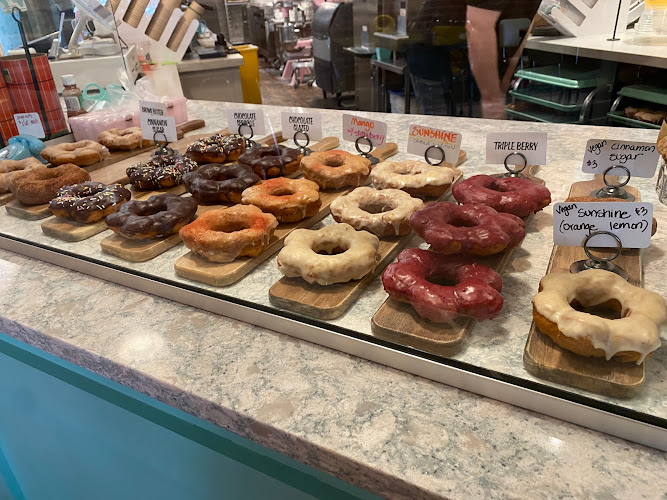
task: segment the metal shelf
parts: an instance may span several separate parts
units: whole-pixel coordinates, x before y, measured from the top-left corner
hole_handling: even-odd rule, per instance
[[[569,104],[563,104],[546,99],[537,95],[525,93],[519,90],[510,90],[509,93],[515,99],[542,106],[562,112],[579,112],[583,106],[583,100],[581,103]]]
[[[543,67],[518,70],[515,74],[517,77],[532,81],[543,83],[559,87],[573,89],[579,89],[594,88],[599,86],[601,82],[599,71],[595,70],[582,70],[575,68],[552,66]]]
[[[628,117],[624,115],[624,111],[612,111],[607,114],[608,120],[615,122],[628,126],[636,128],[658,129],[659,130],[661,126],[655,124],[633,119]]]
[[[576,124],[580,123],[579,116],[561,116],[551,113],[534,110],[530,110],[530,112],[519,111],[509,108],[507,110],[508,115],[524,120],[545,123],[570,124]]]

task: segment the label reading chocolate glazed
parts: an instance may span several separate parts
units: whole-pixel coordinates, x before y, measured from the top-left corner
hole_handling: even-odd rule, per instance
[[[265,121],[265,115],[263,111],[254,109],[253,110],[243,109],[231,109],[227,110],[227,120],[230,133],[235,134],[239,133],[246,137],[250,136],[250,126],[252,129],[254,139],[255,137],[266,134]]]
[[[283,137],[290,140],[296,132],[302,132],[308,135],[311,142],[322,140],[322,127],[321,114],[316,112],[307,112],[307,113],[288,111],[281,111],[281,125]],[[304,143],[304,138],[300,133],[297,138],[300,143]]]
[[[605,139],[592,139],[587,142],[583,163],[583,172],[599,174],[603,174],[605,170],[613,166],[619,166],[627,168],[633,177],[651,178],[655,173],[660,156],[655,143],[622,141]],[[623,175],[616,172],[609,172],[614,175]]]
[[[653,212],[653,207],[651,203],[615,202],[563,202],[554,204],[553,215],[553,237],[555,245],[572,246],[582,246],[584,238],[595,231],[608,231],[619,237],[624,248],[646,248],[650,245],[651,239]],[[617,246],[616,242],[611,236],[605,235],[596,236],[594,243],[594,247],[612,248]]]
[[[462,137],[459,133],[436,129],[431,128],[419,125],[410,125],[407,149],[408,153],[417,155],[424,157],[427,149],[433,146],[442,148],[445,154],[444,162],[456,165],[458,161]],[[435,147],[429,150],[429,158],[438,161],[442,158],[442,154]]]
[[[384,145],[386,141],[387,130],[387,126],[385,122],[370,119],[349,114],[343,114],[343,140],[354,142],[360,137],[366,137],[371,140],[374,148],[379,147]],[[366,146],[363,143],[361,147]]]
[[[140,111],[140,122],[143,138],[149,140],[153,140],[158,143],[169,142],[173,142],[178,141],[175,120],[175,118],[167,116],[165,104],[160,102],[139,101]]]
[[[36,113],[20,113],[18,114],[14,114],[14,119],[18,130],[18,134],[30,135],[40,139],[45,137],[45,133],[39,115]]]
[[[524,164],[524,160],[520,155],[525,156],[527,165],[546,165],[547,151],[547,133],[533,133],[490,133],[487,135],[486,148],[486,163],[491,164],[503,164],[507,158],[507,165],[520,166]]]

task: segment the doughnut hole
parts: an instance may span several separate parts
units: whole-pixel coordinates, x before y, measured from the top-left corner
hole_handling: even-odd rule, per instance
[[[570,306],[577,311],[612,320],[624,317],[622,314],[622,305],[618,300],[614,299],[608,301],[597,305],[589,306],[583,306],[576,299],[570,303]],[[627,316],[631,311],[626,311],[624,316]]]
[[[250,225],[246,222],[241,220],[227,220],[225,221],[219,221],[211,226],[210,229],[217,232],[231,233],[245,230],[250,229]]]
[[[141,206],[137,212],[137,215],[142,216],[150,216],[167,210],[166,204],[151,204],[149,205],[145,205]]]
[[[455,286],[458,284],[457,280],[449,276],[439,276],[434,273],[434,274],[426,276],[426,280],[430,283],[438,286],[449,287]]]
[[[341,156],[333,156],[326,158],[323,162],[325,166],[332,167],[339,167],[344,165],[345,161]]]
[[[319,255],[338,255],[346,252],[350,247],[349,242],[331,241],[323,241],[316,244],[312,247],[313,251]]]
[[[420,168],[410,168],[404,165],[400,165],[394,172],[395,174],[408,176],[406,175],[417,175],[422,173],[424,171]]]
[[[395,207],[392,205],[378,201],[371,201],[360,204],[360,209],[368,213],[372,214],[376,214],[383,213],[393,210]]]
[[[282,188],[278,188],[270,193],[271,196],[279,196],[277,197],[284,196],[289,196],[294,194],[296,193],[292,190],[288,188],[280,187]]]
[[[479,225],[469,220],[464,218],[459,217],[450,221],[449,224],[456,227],[465,227],[469,228]]]

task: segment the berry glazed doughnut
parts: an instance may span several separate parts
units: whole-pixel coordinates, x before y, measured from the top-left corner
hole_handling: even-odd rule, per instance
[[[186,154],[198,163],[202,164],[217,163],[222,163],[236,161],[245,150],[245,140],[239,135],[226,135],[216,134],[206,138],[197,140],[190,145],[186,150]]]
[[[421,249],[406,249],[398,257],[397,262],[389,265],[382,274],[382,281],[385,291],[395,300],[409,303],[420,317],[438,323],[450,322],[460,316],[467,316],[481,321],[495,318],[503,307],[502,290],[502,278],[490,268],[482,264],[474,262],[472,258],[460,255],[450,256],[437,254]],[[440,285],[435,282],[444,280],[454,283],[450,286]]]
[[[540,290],[533,298],[533,317],[537,328],[564,349],[585,357],[603,357],[608,360],[641,364],[647,356],[660,346],[660,328],[667,320],[667,307],[662,296],[631,284],[616,274],[605,270],[593,269],[575,273],[554,273],[546,275],[540,282]],[[604,305],[620,313],[620,319],[610,319],[585,312],[581,308]]]
[[[434,202],[428,204],[421,210],[412,215],[410,224],[417,234],[425,240],[435,252],[446,254],[462,253],[476,255],[491,255],[517,246],[525,236],[524,222],[520,218],[510,214],[500,213],[490,207],[483,205],[459,205],[449,202]]]
[[[82,183],[90,180],[90,174],[82,168],[72,164],[65,164],[57,167],[44,169],[37,169],[26,172],[16,177],[11,181],[9,186],[11,191],[20,202],[27,205],[40,205],[48,203],[56,196],[59,189],[65,186]]]
[[[246,189],[242,195],[242,203],[255,205],[263,211],[274,215],[280,223],[296,222],[315,215],[319,210],[321,203],[319,188],[316,183],[305,179],[293,179],[278,177]]]
[[[129,178],[131,183],[138,189],[146,190],[167,188],[180,185],[184,174],[194,171],[198,168],[198,164],[190,158],[177,154],[172,155],[154,156],[149,161],[133,165],[126,170],[126,173]]]
[[[191,197],[181,197],[168,193],[158,195],[153,196],[145,201],[131,200],[123,204],[116,213],[109,215],[105,220],[108,227],[116,233],[129,239],[148,239],[165,237],[178,233],[181,228],[196,218],[197,202]]]
[[[382,162],[375,166],[370,175],[373,186],[377,189],[399,189],[414,197],[439,198],[449,189],[458,173],[455,169],[445,164],[438,166],[434,166],[422,161],[403,161],[399,162]]]
[[[12,180],[20,175],[24,172],[40,169],[46,169],[46,166],[40,161],[33,157],[29,157],[21,160],[0,160],[0,194],[9,192],[10,190],[9,186]]]
[[[365,183],[369,176],[371,169],[371,162],[366,158],[340,150],[333,150],[324,152],[313,152],[301,160],[301,167],[304,177],[317,183],[321,189],[339,189],[348,186],[357,187]]]
[[[274,144],[269,146],[258,146],[246,152],[238,158],[239,164],[250,166],[257,175],[264,179],[288,176],[294,174],[298,169],[303,155],[296,149]]]
[[[349,224],[357,230],[366,230],[380,237],[405,235],[411,232],[409,221],[413,213],[423,208],[423,202],[398,189],[390,189],[378,190],[368,187],[361,187],[354,189],[351,193],[339,197],[332,202],[330,208],[332,216],[336,222],[341,222]]]
[[[83,223],[91,223],[96,222],[117,211],[120,206],[131,198],[131,192],[119,184],[106,185],[100,182],[91,181],[63,187],[57,192],[56,197],[49,202],[49,208],[55,216],[71,219]]]
[[[527,178],[516,178],[512,177],[498,178],[486,175],[476,175],[460,182],[452,188],[452,194],[459,203],[466,204],[481,204],[489,206],[500,212],[511,214],[520,217],[525,217],[541,210],[551,203],[551,193],[547,188]]]
[[[153,144],[153,141],[144,139],[142,132],[140,127],[132,127],[124,129],[114,128],[100,133],[97,139],[99,143],[106,147],[111,151],[127,151],[149,146]]]
[[[45,147],[41,152],[42,157],[50,163],[56,166],[70,163],[79,166],[87,166],[92,165],[101,161],[109,156],[109,150],[100,143],[90,140],[83,140],[72,143],[61,143],[56,145]]]
[[[328,285],[361,279],[376,267],[378,260],[379,238],[365,231],[357,231],[348,224],[333,224],[317,230],[297,229],[291,232],[285,240],[283,248],[277,258],[278,270],[287,277],[300,277],[311,284]]]
[[[274,231],[278,223],[273,215],[262,212],[259,208],[249,205],[237,205],[232,207],[210,210],[201,215],[193,222],[180,229],[179,233],[186,247],[201,256],[213,262],[225,263],[230,262],[241,256],[255,257],[259,255],[269,244]]]
[[[228,164],[224,165],[215,163],[203,166],[192,172],[186,173],[183,177],[183,184],[199,204],[216,204],[222,202],[240,203],[242,192],[246,189],[260,182],[260,178],[249,167],[237,164]]]

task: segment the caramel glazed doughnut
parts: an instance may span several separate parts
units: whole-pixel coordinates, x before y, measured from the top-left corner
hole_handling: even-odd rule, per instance
[[[604,357],[608,360],[641,364],[647,356],[660,346],[660,334],[659,327],[667,321],[667,305],[660,295],[632,285],[616,274],[603,270],[592,269],[576,273],[551,273],[542,278],[538,294],[533,297],[533,318],[538,329],[563,348],[585,357]],[[588,307],[606,304],[620,311],[620,319],[609,319],[576,310],[577,306]]]
[[[319,188],[317,184],[305,179],[291,179],[283,177],[278,177],[248,188],[242,192],[242,203],[255,205],[265,212],[270,213],[276,217],[278,221],[283,223],[296,222],[315,215],[321,206]]]
[[[378,190],[368,187],[361,187],[354,189],[351,193],[339,197],[332,202],[330,208],[332,216],[336,222],[343,222],[349,224],[357,230],[366,230],[380,237],[387,236],[396,236],[408,234],[411,230],[409,222],[412,214],[423,208],[423,202],[398,189],[388,189]]]
[[[297,229],[293,231],[286,237],[283,248],[277,258],[278,270],[287,277],[300,277],[309,283],[317,283],[321,285],[329,285],[362,278],[374,269],[378,261],[379,238],[365,231],[355,231],[349,224],[333,224],[317,230]]]
[[[0,194],[9,192],[10,190],[9,186],[12,180],[23,173],[31,170],[42,169],[46,169],[46,165],[34,157],[30,157],[20,160],[0,160]]]
[[[59,189],[65,186],[81,183],[91,179],[89,173],[83,169],[73,164],[65,164],[54,168],[36,169],[26,172],[21,175],[16,177],[11,181],[9,186],[11,191],[20,202],[29,205],[41,205],[47,203],[56,196]]]
[[[371,162],[366,158],[340,150],[332,150],[324,152],[313,152],[301,160],[301,167],[304,177],[317,183],[321,189],[338,189],[348,186],[359,187],[369,178]]]
[[[458,173],[456,169],[444,164],[439,166],[434,166],[422,161],[403,161],[399,162],[382,162],[375,166],[370,175],[373,186],[377,189],[399,189],[415,197],[440,197],[449,189]]]
[[[117,211],[120,206],[131,198],[131,192],[119,184],[106,185],[100,182],[85,182],[83,183],[63,187],[57,192],[56,197],[49,202],[49,208],[55,216],[71,219],[83,223],[94,223]]]
[[[124,129],[114,128],[101,132],[97,139],[99,143],[106,147],[111,151],[123,151],[132,150],[152,145],[154,141],[144,139],[141,128],[139,127],[132,127]]]
[[[109,156],[109,150],[100,143],[90,140],[85,140],[72,143],[64,143],[58,144],[44,148],[41,152],[42,157],[53,165],[57,166],[60,165],[70,163],[80,166],[85,166],[92,165],[101,161]]]

